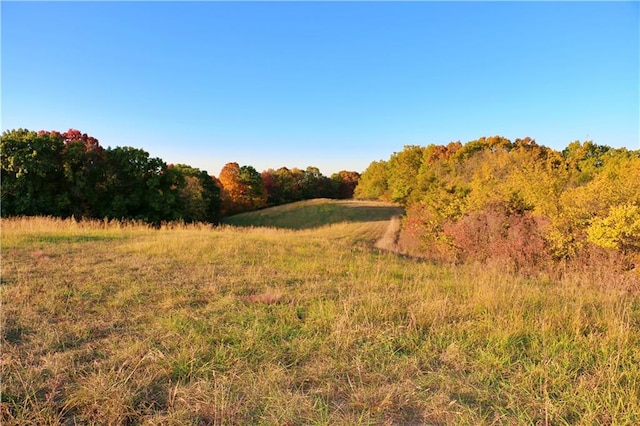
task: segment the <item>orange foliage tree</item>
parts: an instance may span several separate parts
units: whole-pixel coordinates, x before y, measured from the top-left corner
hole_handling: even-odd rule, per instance
[[[222,186],[223,210],[225,214],[231,214],[258,209],[266,206],[267,200],[267,192],[261,176],[252,166],[240,166],[235,162],[230,162],[225,165],[221,171],[219,178],[220,183]]]

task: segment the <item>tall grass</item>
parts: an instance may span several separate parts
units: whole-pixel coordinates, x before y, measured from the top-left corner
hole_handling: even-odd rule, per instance
[[[0,412],[2,424],[617,424],[640,423],[640,304],[634,275],[567,275],[562,279],[520,277],[479,265],[440,266],[373,249],[374,242],[385,234],[386,222],[361,220],[311,229],[177,227],[154,230],[141,225],[77,224],[49,219],[2,220],[2,390]]]

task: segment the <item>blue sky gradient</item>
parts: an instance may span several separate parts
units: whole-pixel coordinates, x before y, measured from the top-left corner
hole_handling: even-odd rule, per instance
[[[217,175],[225,163],[232,161],[258,169],[317,166],[326,176],[343,169],[362,172],[371,161],[385,159],[408,144],[424,145],[473,140],[483,136],[501,135],[512,139],[529,136],[541,144],[560,149],[576,139],[617,147],[640,148],[639,100],[640,2],[632,2],[156,2],[1,2],[2,19],[2,130],[17,128],[57,130],[76,128],[98,138],[103,146],[135,146],[170,163],[185,163]]]

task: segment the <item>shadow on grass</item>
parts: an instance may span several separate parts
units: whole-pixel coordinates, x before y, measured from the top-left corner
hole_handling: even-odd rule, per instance
[[[403,213],[403,208],[393,205],[381,203],[350,201],[332,201],[328,200],[324,202],[303,202],[231,216],[225,219],[223,223],[235,226],[273,227],[297,230],[315,228],[337,223],[352,222],[366,222],[390,220],[394,216]]]

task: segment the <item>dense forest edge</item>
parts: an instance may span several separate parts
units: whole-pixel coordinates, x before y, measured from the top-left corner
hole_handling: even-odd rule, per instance
[[[398,204],[406,210],[393,251],[445,263],[483,262],[519,271],[544,269],[551,265],[599,265],[624,271],[636,269],[640,262],[640,151],[597,145],[591,141],[570,143],[562,152],[540,145],[530,138],[511,140],[498,136],[477,139],[463,144],[458,141],[446,145],[408,146],[384,160],[372,162],[364,172],[342,171],[327,178],[315,167],[257,171],[254,167],[231,162],[224,166],[218,177],[185,164],[169,165],[141,149],[129,147],[103,148],[97,139],[72,128],[66,132],[17,130],[3,132],[0,142],[2,191],[2,216],[44,216],[143,221],[157,226],[170,221],[220,223],[223,218],[236,214],[316,198],[379,200]]]
[[[407,209],[397,249],[401,252],[440,262],[471,262],[494,263],[508,269],[521,271],[546,269],[559,266],[612,268],[620,271],[636,269],[640,261],[640,151],[598,145],[590,141],[571,143],[560,152],[538,144],[530,138],[511,140],[497,136],[463,143],[456,142],[446,145],[406,146],[387,160],[375,161],[363,172],[355,192],[355,198],[383,200],[398,203]]]
[[[224,216],[297,201],[321,197],[339,199],[351,198],[359,176],[356,172],[342,171],[329,177],[324,176],[318,168],[310,166],[305,170],[284,167],[258,172],[254,167],[233,162],[227,163],[216,177],[196,168],[182,164],[167,164],[162,159],[152,157],[142,149],[130,147],[103,148],[97,139],[74,129],[61,133],[57,131],[33,131],[20,129],[3,132],[0,142],[2,190],[2,216],[47,216],[82,219],[133,220],[157,225],[171,221],[219,223]]]

